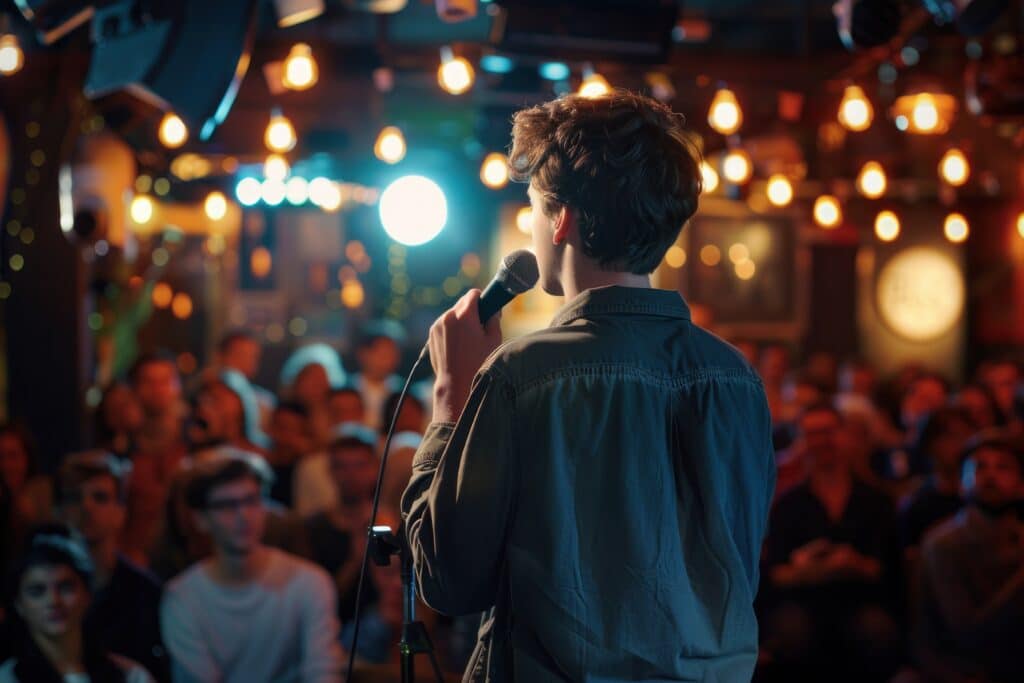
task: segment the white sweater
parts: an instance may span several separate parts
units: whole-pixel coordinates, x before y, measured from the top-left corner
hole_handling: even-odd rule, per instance
[[[257,681],[280,683],[335,683],[340,680],[342,668],[336,614],[336,595],[330,576],[316,565],[278,550],[270,548],[271,556],[262,575],[246,586],[227,587],[214,582],[200,562],[167,585],[161,607],[161,630],[172,659],[173,680],[177,683],[250,683]]]

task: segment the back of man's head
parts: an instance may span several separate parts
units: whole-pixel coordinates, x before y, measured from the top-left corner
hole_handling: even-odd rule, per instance
[[[565,206],[575,213],[583,253],[607,270],[644,274],[654,271],[688,219],[695,213],[701,188],[700,154],[683,126],[683,118],[655,100],[631,92],[618,91],[594,99],[572,94],[519,112],[514,117],[510,164],[514,179],[531,183],[543,199],[544,214],[553,215]]]

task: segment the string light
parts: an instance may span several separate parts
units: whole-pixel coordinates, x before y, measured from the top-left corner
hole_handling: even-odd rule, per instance
[[[946,238],[953,243],[962,243],[968,238],[969,232],[969,224],[966,218],[960,213],[950,213],[946,218],[944,222],[944,233]]]
[[[519,231],[525,234],[531,234],[532,228],[532,208],[529,206],[523,206],[517,211],[516,218],[516,224]]]
[[[345,281],[340,293],[341,302],[345,307],[353,309],[360,307],[363,303],[365,298],[365,293],[362,284],[356,279]]]
[[[684,249],[678,245],[672,245],[667,251],[665,255],[665,261],[668,266],[677,269],[684,266],[687,258],[687,255]]]
[[[272,268],[273,260],[271,253],[266,247],[261,247],[254,248],[250,255],[250,269],[252,273],[256,278],[261,279],[265,278],[270,272]]]
[[[846,86],[838,114],[838,120],[847,129],[857,132],[863,131],[869,128],[873,120],[874,111],[871,104],[860,87],[855,85]]]
[[[262,190],[261,183],[257,178],[251,177],[246,177],[239,181],[236,187],[235,193],[238,200],[243,206],[253,206],[259,202]]]
[[[780,207],[786,206],[792,201],[793,195],[793,188],[788,178],[781,174],[774,174],[769,179],[767,187],[767,195],[770,202],[774,205]]]
[[[191,316],[193,309],[193,303],[191,297],[186,293],[180,292],[174,295],[171,305],[171,309],[174,316],[182,320],[186,319]]]
[[[700,252],[700,259],[706,266],[713,267],[718,265],[721,260],[721,253],[718,247],[712,244],[708,244],[703,247]]]
[[[309,199],[309,183],[303,178],[298,176],[294,176],[286,181],[286,198],[289,203],[296,206],[303,204]]]
[[[837,198],[831,195],[822,195],[816,199],[813,210],[814,218],[817,224],[823,228],[830,229],[838,226],[842,219],[842,213],[840,204]]]
[[[584,76],[578,91],[580,96],[590,99],[598,98],[606,95],[611,92],[611,86],[604,76],[590,69]]]
[[[218,221],[224,218],[227,212],[227,200],[223,193],[216,191],[209,193],[204,202],[204,210],[207,217],[211,220]]]
[[[926,93],[921,93],[904,95],[898,98],[893,105],[892,113],[898,128],[916,134],[939,134],[948,131],[957,107],[957,99],[951,95],[944,93]]]
[[[377,138],[374,148],[375,157],[387,163],[392,164],[397,163],[403,159],[406,153],[406,143],[401,130],[395,126],[387,126],[381,130]]]
[[[447,92],[454,95],[461,95],[472,87],[475,77],[474,69],[467,59],[460,57],[455,57],[449,47],[445,46],[441,51],[441,64],[438,70],[438,81],[441,87]]]
[[[279,154],[269,154],[265,160],[263,168],[263,174],[266,179],[282,182],[287,178],[290,172],[290,166],[286,158]]]
[[[154,203],[152,199],[146,195],[140,195],[133,198],[130,205],[129,212],[131,218],[137,225],[145,225],[152,219],[154,212]]]
[[[168,149],[175,149],[180,147],[187,141],[188,135],[188,130],[183,120],[174,113],[167,112],[162,119],[158,129],[158,137],[161,143]]]
[[[173,298],[174,293],[170,285],[164,282],[158,282],[153,287],[151,295],[152,304],[157,308],[164,309],[170,306]]]
[[[752,279],[756,272],[756,266],[753,260],[747,259],[734,264],[735,275],[740,279],[745,281]]]
[[[509,173],[507,157],[503,154],[496,152],[487,155],[483,161],[480,172],[480,177],[485,186],[492,189],[500,189],[506,186],[509,181]]]
[[[718,174],[714,167],[705,160],[702,160],[700,169],[702,177],[702,193],[713,193],[718,187],[720,183],[720,179]]]
[[[876,199],[884,195],[887,187],[887,178],[884,170],[880,163],[873,161],[868,161],[861,169],[858,175],[857,182],[857,189],[864,196],[872,199]]]
[[[749,155],[745,150],[739,149],[734,149],[729,152],[724,159],[723,164],[723,173],[730,182],[736,184],[743,184],[750,180],[752,173],[752,162]]]
[[[923,94],[914,106],[912,112],[911,121],[915,128],[923,132],[931,132],[938,126],[939,120],[939,113],[932,96],[927,94]]]
[[[22,49],[16,36],[12,34],[7,34],[0,37],[0,74],[7,76],[15,75],[23,66],[24,62],[24,54]]]
[[[284,201],[286,194],[286,185],[281,181],[268,178],[261,183],[261,198],[265,204],[272,206],[276,206],[280,204]]]
[[[318,79],[318,67],[309,45],[304,43],[297,43],[291,49],[284,62],[282,84],[290,90],[300,91],[308,89],[315,85]]]
[[[939,168],[939,172],[940,176],[944,181],[953,186],[961,186],[965,184],[969,178],[970,174],[970,166],[963,152],[956,148],[951,148],[945,153],[940,161]]]
[[[1021,212],[1017,217],[1016,224],[1017,230],[1019,235],[1024,239],[1024,212]]]
[[[709,125],[716,131],[724,135],[730,135],[739,130],[743,121],[742,111],[733,92],[726,88],[720,88],[716,93],[711,104],[708,115]]]
[[[885,242],[890,242],[894,240],[899,236],[901,227],[899,219],[895,213],[887,210],[883,210],[877,214],[875,222],[875,233],[878,238]]]
[[[265,132],[264,141],[267,148],[274,152],[283,153],[292,150],[296,144],[296,133],[291,121],[278,110],[273,113],[271,117]]]

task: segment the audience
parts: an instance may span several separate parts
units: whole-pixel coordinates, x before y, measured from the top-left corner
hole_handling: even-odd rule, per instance
[[[1024,663],[1020,650],[1024,628],[1024,446],[1019,437],[992,433],[972,440],[965,453],[964,486],[968,504],[963,511],[926,535],[922,548],[924,591],[920,628],[919,657],[929,680],[964,683],[976,681],[1010,682],[1024,680]]]
[[[175,682],[203,681],[246,682],[257,680],[320,682],[338,682],[342,668],[334,587],[325,572],[311,563],[264,545],[261,541],[265,520],[264,499],[269,476],[266,465],[257,456],[231,455],[198,463],[186,486],[186,499],[198,527],[211,538],[213,556],[194,565],[167,586],[161,609],[162,631],[170,653]]]
[[[92,602],[85,619],[85,628],[105,650],[135,660],[161,681],[169,681],[169,667],[160,634],[158,608],[162,590],[157,580],[118,552],[118,539],[125,522],[125,488],[130,466],[105,451],[89,451],[65,456],[58,477],[58,496],[60,516],[85,543],[93,567]]]
[[[66,527],[56,524],[40,526],[29,538],[26,550],[12,573],[12,616],[15,621],[12,648],[13,655],[0,666],[0,683],[47,683],[51,682],[78,683],[151,683],[153,679],[147,671],[137,663],[107,651],[92,628],[84,626],[92,595],[93,568],[88,552]]]
[[[324,343],[296,349],[281,369],[280,398],[252,385],[261,361],[257,337],[232,331],[218,344],[215,363],[185,402],[175,361],[157,353],[138,358],[126,382],[111,382],[95,412],[94,451],[71,454],[58,463],[39,458],[31,435],[19,424],[0,424],[0,565],[18,569],[7,610],[0,610],[0,681],[169,680],[340,680],[342,644],[351,642],[358,579],[382,449],[400,394],[401,330],[371,322],[353,349],[360,373],[347,378],[336,350]],[[762,374],[774,421],[779,479],[764,550],[759,608],[763,644],[756,681],[851,681],[993,683],[1024,680],[1024,668],[1013,648],[1024,631],[1024,548],[1024,382],[1016,364],[1001,359],[984,362],[957,387],[921,365],[908,365],[882,378],[868,362],[814,352],[795,366],[787,345],[738,343]],[[365,586],[359,662],[393,680],[401,622],[401,587],[396,563],[384,568],[371,564]],[[429,379],[413,387],[398,414],[377,521],[397,527],[399,505],[429,413]],[[423,611],[446,671],[460,670],[475,629]],[[71,528],[49,525],[48,542],[28,534],[56,516]],[[165,594],[149,571],[171,582]],[[56,476],[56,504],[46,464]],[[40,608],[44,593],[56,608]]]
[[[838,663],[853,680],[872,680],[894,670],[898,660],[898,627],[890,615],[887,581],[891,558],[890,534],[893,527],[892,504],[883,494],[855,480],[839,446],[842,417],[829,404],[821,404],[807,408],[796,424],[807,471],[807,479],[779,496],[771,512],[765,552],[767,586],[763,588],[769,606],[763,628],[774,654],[791,676],[827,678],[826,672]]]

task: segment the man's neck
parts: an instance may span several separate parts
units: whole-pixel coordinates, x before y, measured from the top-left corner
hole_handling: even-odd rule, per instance
[[[651,288],[650,276],[645,274],[635,274],[627,272],[602,270],[598,265],[588,258],[578,255],[574,249],[570,248],[565,252],[560,275],[560,281],[565,301],[571,301],[584,291],[601,287],[616,286],[636,288]]]
[[[89,546],[89,552],[95,568],[96,589],[105,587],[109,582],[116,567],[117,563],[117,549],[116,540],[112,538],[102,540]]]
[[[260,575],[269,560],[269,552],[266,546],[258,545],[251,552],[243,554],[227,553],[217,549],[212,557],[211,572],[214,579],[219,583],[227,585],[235,585],[248,583]]]
[[[81,627],[70,630],[63,635],[52,638],[34,631],[31,634],[32,638],[44,655],[53,665],[61,675],[72,673],[80,673],[84,671],[83,650],[83,640]]]

